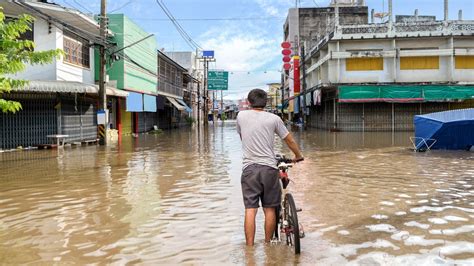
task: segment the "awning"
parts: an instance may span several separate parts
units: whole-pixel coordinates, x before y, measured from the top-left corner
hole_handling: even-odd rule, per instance
[[[156,112],[157,110],[157,105],[156,96],[149,95],[145,94],[143,94],[144,110],[146,112]]]
[[[174,107],[180,111],[186,110],[185,109],[185,107],[179,104],[176,100],[177,99],[175,99],[171,97],[166,97]]]
[[[192,113],[192,109],[182,100],[180,99],[176,99],[178,103],[179,103],[183,106],[185,107],[186,112],[191,113]]]
[[[126,91],[125,91],[115,88],[111,87],[107,87],[106,90],[106,94],[109,96],[121,97],[125,98],[130,94]]]
[[[457,101],[461,100],[474,99],[474,86],[461,86],[439,85],[382,85],[378,86],[339,86],[339,102],[419,102],[442,101]]]
[[[79,82],[61,81],[29,81],[27,85],[22,88],[17,89],[16,91],[21,92],[21,91],[28,92],[33,92],[56,93],[75,93],[98,94],[99,92],[98,85],[92,84],[88,84]],[[107,87],[106,92],[108,96],[124,97],[128,97],[128,92],[115,88],[111,87]]]
[[[143,97],[141,93],[129,92],[129,94],[126,101],[126,111],[129,112],[143,112]]]

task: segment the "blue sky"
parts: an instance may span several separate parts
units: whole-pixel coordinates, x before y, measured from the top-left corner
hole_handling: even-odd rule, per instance
[[[250,89],[258,87],[265,88],[265,83],[280,82],[280,74],[278,70],[281,64],[280,43],[282,39],[282,28],[288,9],[296,4],[293,0],[163,0],[176,19],[212,19],[231,18],[235,19],[252,18],[251,20],[184,20],[179,22],[191,37],[206,50],[214,50],[217,61],[211,68],[223,69],[233,72],[230,76],[230,87],[226,98],[239,98],[245,95]],[[108,12],[124,13],[147,31],[155,34],[159,47],[169,51],[187,51],[192,50],[182,38],[157,4],[155,0],[108,0]],[[394,14],[399,15],[413,14],[414,10],[419,9],[419,15],[436,15],[438,19],[443,19],[443,0],[394,0]],[[449,7],[449,19],[456,19],[458,10],[463,8],[463,18],[474,20],[474,0],[450,0]],[[99,13],[100,0],[53,0],[58,4],[79,9],[87,13],[91,12]],[[377,11],[387,10],[387,0],[366,0],[369,10],[373,8]],[[300,0],[301,7],[327,6],[331,0]]]

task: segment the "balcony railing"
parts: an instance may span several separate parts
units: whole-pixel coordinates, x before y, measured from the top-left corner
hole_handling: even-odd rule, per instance
[[[176,96],[183,97],[183,87],[178,86],[165,82],[158,81],[158,86],[157,88],[158,92],[161,92],[174,95]]]
[[[392,38],[400,36],[407,37],[430,36],[468,35],[474,34],[474,21],[470,20],[471,21],[438,21],[422,22],[400,23],[393,23],[391,27],[389,23],[354,25],[341,25],[337,27],[333,26],[329,31],[330,33],[324,36],[319,36],[319,38],[306,42],[307,54],[313,54],[323,47],[331,40],[356,39],[387,38]]]

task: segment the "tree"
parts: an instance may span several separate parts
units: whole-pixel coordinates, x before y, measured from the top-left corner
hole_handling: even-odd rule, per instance
[[[0,6],[0,110],[5,113],[10,112],[15,113],[23,108],[19,102],[1,99],[1,95],[21,88],[28,84],[28,81],[11,78],[15,74],[25,70],[27,64],[35,65],[38,64],[47,64],[52,62],[55,58],[59,58],[64,52],[60,49],[45,51],[34,51],[35,45],[33,41],[20,39],[21,35],[31,29],[31,24],[35,18],[28,15],[20,15],[16,20],[6,21],[2,8]]]

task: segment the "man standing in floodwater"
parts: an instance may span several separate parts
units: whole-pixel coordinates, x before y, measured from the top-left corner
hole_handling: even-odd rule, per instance
[[[237,119],[237,130],[242,140],[243,156],[243,170],[241,178],[241,182],[243,198],[245,209],[245,219],[244,224],[246,243],[249,247],[254,245],[255,230],[255,218],[261,201],[265,217],[265,242],[270,242],[275,229],[276,221],[276,215],[275,208],[280,205],[281,199],[279,179],[279,172],[277,168],[277,162],[274,150],[274,144],[275,134],[285,141],[288,146],[295,156],[294,162],[303,160],[303,156],[296,142],[285,126],[280,117],[263,110],[267,102],[267,96],[266,92],[260,89],[254,89],[248,93],[248,100],[252,109],[250,110],[239,112]]]

